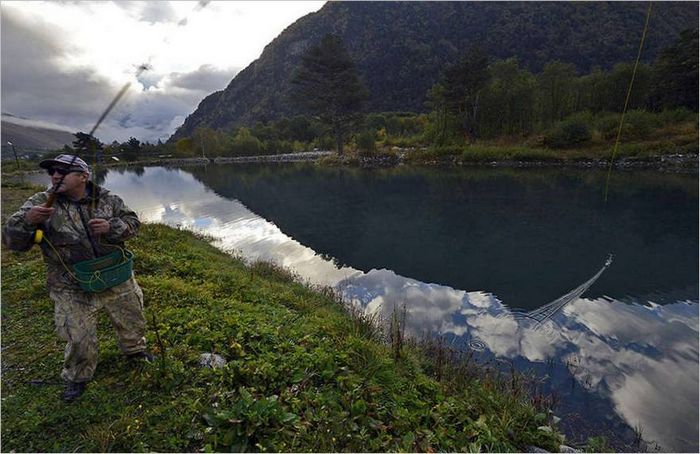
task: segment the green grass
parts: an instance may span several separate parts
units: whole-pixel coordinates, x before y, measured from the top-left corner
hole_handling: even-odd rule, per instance
[[[560,153],[548,149],[519,147],[472,146],[464,149],[459,158],[464,162],[474,162],[497,161],[501,160],[525,162],[535,161],[542,162],[554,162],[564,160]]]
[[[457,366],[448,374],[410,344],[400,347],[399,355],[381,341],[381,334],[371,320],[348,313],[328,291],[314,290],[296,281],[290,273],[262,262],[248,267],[192,234],[160,225],[144,225],[140,235],[128,245],[136,256],[136,273],[145,295],[149,346],[159,358],[153,364],[134,364],[122,358],[106,316],[99,320],[100,360],[96,374],[82,398],[71,404],[62,402],[59,374],[64,347],[53,332],[53,307],[46,294],[44,265],[36,247],[24,255],[2,250],[2,447],[4,451],[229,451],[520,451],[530,444],[556,451],[562,436],[536,429],[547,422],[546,412],[531,405],[529,396],[507,390],[468,365],[456,378]],[[4,186],[2,192],[2,222],[34,189]],[[218,370],[199,368],[196,361],[202,352],[214,352],[225,357],[229,364]]]
[[[41,160],[37,158],[32,160],[9,160],[3,161],[1,167],[0,165],[0,170],[3,176],[9,176],[19,174],[23,172],[39,170],[38,164]],[[55,154],[59,154],[58,152]]]

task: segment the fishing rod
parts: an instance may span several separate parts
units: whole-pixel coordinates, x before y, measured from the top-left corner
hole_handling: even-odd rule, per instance
[[[93,138],[93,134],[128,90],[131,85],[131,80],[123,86],[100,116],[95,124],[88,134],[88,138]],[[57,183],[53,185],[49,192],[48,198],[43,207],[51,208],[55,202],[58,190],[63,183],[67,174],[63,174]],[[207,6],[211,0],[200,0],[192,10],[190,14],[198,12]],[[151,69],[149,63],[145,63],[138,66],[135,76],[137,78],[145,71]],[[43,238],[43,230],[37,229],[34,234],[33,242],[39,244]],[[76,150],[71,161],[68,165],[69,168],[74,165],[78,156],[80,150]],[[188,22],[188,16],[186,16],[178,22],[177,26],[185,26]],[[97,255],[97,249],[93,239],[90,238],[91,243],[96,257]],[[90,144],[95,150],[95,142],[90,140]]]
[[[127,91],[131,84],[131,80],[123,86],[112,100],[88,134],[91,139],[94,133]],[[60,179],[50,192],[48,200],[44,206],[50,208],[55,201],[56,195],[56,191],[64,181],[66,175],[62,175]],[[190,14],[198,12],[207,6],[211,0],[200,0],[192,10]],[[137,78],[145,71],[151,69],[151,67],[148,63],[144,63],[139,65],[134,77]],[[178,22],[178,26],[185,26],[188,22],[188,15]],[[69,163],[69,167],[73,166],[78,156],[76,152],[73,157],[72,161]],[[94,146],[94,143],[90,143]]]
[[[95,152],[96,145],[93,134],[127,91],[131,85],[131,80],[123,86],[100,116],[97,121],[88,134],[89,145]],[[65,179],[68,174],[66,173],[61,175],[60,179],[53,185],[49,192],[48,198],[44,205],[45,208],[51,208],[55,202],[58,195],[58,190],[64,182]],[[98,258],[98,248],[94,237],[90,234],[89,229],[85,226],[87,235],[89,240],[95,257]],[[44,234],[43,230],[39,228],[34,232],[33,242],[38,245],[43,240]],[[138,67],[135,77],[138,78],[142,73],[151,67],[147,64],[143,64]],[[68,170],[75,165],[80,149],[77,149],[68,165]],[[95,194],[93,194],[93,205],[94,199]]]
[[[129,81],[123,86],[104,111],[88,134],[89,138],[93,138],[93,134],[130,87],[132,81]],[[57,196],[56,190],[62,185],[67,174],[63,174],[57,183],[53,186],[51,191],[50,191],[48,199],[44,206],[50,208],[53,204]],[[151,67],[147,64],[143,64],[138,67],[135,77],[138,78],[142,73]],[[78,156],[78,150],[77,150],[68,166],[72,167],[75,163]],[[92,140],[90,144],[94,150],[95,144]]]

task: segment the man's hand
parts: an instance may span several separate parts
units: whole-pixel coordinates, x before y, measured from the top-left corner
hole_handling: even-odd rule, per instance
[[[92,234],[96,235],[100,235],[108,233],[110,229],[110,223],[105,219],[95,218],[88,221],[88,226]]]
[[[54,208],[50,208],[42,206],[34,206],[26,213],[25,218],[26,221],[31,224],[37,225],[42,223],[50,218],[54,211]]]

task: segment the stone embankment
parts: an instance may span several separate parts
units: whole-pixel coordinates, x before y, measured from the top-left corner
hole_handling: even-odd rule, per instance
[[[175,166],[216,164],[234,163],[296,162],[311,161],[315,161],[334,152],[328,151],[311,151],[309,152],[304,152],[280,154],[251,156],[225,157],[219,157],[209,158],[205,157],[191,158],[162,158],[142,160],[132,163],[111,163],[111,165],[158,165]]]
[[[469,167],[501,167],[516,168],[549,167],[607,168],[609,168],[611,162],[607,159],[600,159],[586,158],[573,160],[564,158],[552,160],[510,160],[506,159],[477,161],[473,160],[463,160],[458,156],[442,156],[427,160],[409,160],[405,149],[400,149],[396,157],[379,155],[375,157],[362,158],[360,163],[362,167],[384,167],[403,164],[434,165],[440,166],[451,165]],[[675,173],[698,173],[699,167],[698,154],[670,154],[650,155],[638,157],[629,156],[616,158],[613,164],[613,168],[623,170],[647,169]]]
[[[142,160],[135,162],[130,163],[126,163],[112,164],[117,166],[126,164],[127,166],[132,165],[136,165],[140,166],[147,165],[161,165],[174,166],[197,165],[205,165],[211,163],[211,159],[204,157],[198,158],[162,158],[146,160]]]
[[[691,154],[685,155],[676,154],[670,155],[647,156],[642,158],[628,157],[616,158],[613,164],[613,168],[623,170],[647,169],[675,173],[698,173],[698,156]],[[609,168],[611,161],[603,159],[586,159],[573,161],[569,160],[555,161],[515,161],[509,160],[487,161],[482,162],[464,161],[454,158],[452,164],[463,166],[481,166],[518,168],[527,167],[572,167],[595,168]]]
[[[311,151],[309,152],[305,152],[269,155],[230,157],[218,157],[213,159],[213,163],[239,163],[272,162],[291,162],[314,161],[328,155],[334,153],[330,151]]]

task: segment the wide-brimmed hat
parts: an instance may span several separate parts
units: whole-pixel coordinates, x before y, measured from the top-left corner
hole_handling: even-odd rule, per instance
[[[70,170],[79,171],[90,173],[89,167],[86,162],[79,157],[67,154],[60,154],[54,158],[42,160],[39,164],[40,168],[48,169],[54,167],[66,168]]]

